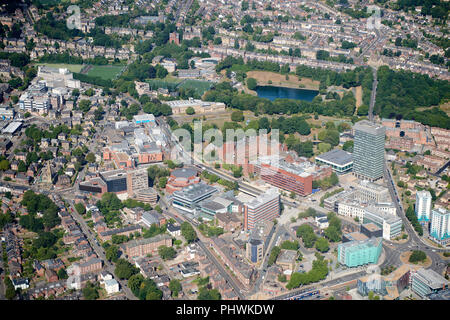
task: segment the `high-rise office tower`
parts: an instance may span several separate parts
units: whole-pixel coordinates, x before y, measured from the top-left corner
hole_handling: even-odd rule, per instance
[[[359,178],[374,181],[383,177],[384,169],[384,156],[385,134],[385,129],[382,125],[375,124],[367,120],[363,120],[354,125],[354,131],[355,133],[354,138],[353,169],[354,174]]]

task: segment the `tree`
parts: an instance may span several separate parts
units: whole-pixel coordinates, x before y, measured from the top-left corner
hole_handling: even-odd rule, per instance
[[[65,269],[64,268],[60,268],[62,269],[59,269],[57,273],[58,277],[59,280],[66,279],[68,279],[68,275]]]
[[[85,158],[87,162],[88,161],[90,163],[94,163],[96,159],[95,156],[95,154],[91,152],[87,154]]]
[[[358,107],[357,114],[359,116],[366,116],[368,114],[369,108],[368,106],[363,104]]]
[[[78,104],[79,109],[85,113],[89,111],[91,107],[91,101],[87,100],[81,100]]]
[[[281,245],[281,249],[290,250],[298,250],[299,246],[299,244],[297,240],[292,241],[285,240]]]
[[[327,239],[320,237],[322,238],[317,239],[315,244],[315,248],[319,251],[323,253],[328,251],[329,249],[329,243]]]
[[[5,297],[9,300],[11,300],[16,296],[16,292],[12,283],[11,279],[7,276],[5,276],[4,281],[6,288],[5,293]]]
[[[268,266],[270,266],[275,263],[276,260],[278,256],[281,251],[281,250],[278,246],[274,246],[271,251],[268,261]]]
[[[105,251],[106,259],[113,262],[117,262],[117,259],[118,261],[120,255],[119,252],[119,247],[116,245],[110,245]]]
[[[90,97],[94,95],[95,92],[94,91],[92,88],[90,88],[86,90],[84,94],[85,94],[85,95]]]
[[[333,213],[332,213],[328,215],[329,227],[325,229],[324,233],[326,238],[327,238],[332,242],[336,242],[340,241],[342,235],[341,228],[341,222],[339,218]]]
[[[279,274],[278,277],[278,281],[282,282],[284,282],[282,283],[287,282],[287,279],[286,275],[282,274]]]
[[[221,300],[221,296],[220,292],[216,289],[208,289],[204,287],[203,287],[199,289],[199,293],[197,299],[200,300]]]
[[[236,178],[238,178],[242,176],[243,170],[242,166],[238,166],[238,167],[233,169],[232,172],[233,172],[233,176]]]
[[[163,245],[159,247],[158,248],[158,253],[163,260],[169,260],[173,259],[176,255],[176,252],[174,248],[172,247],[168,247]]]
[[[0,163],[0,170],[5,171],[9,169],[10,168],[10,164],[8,160],[4,159],[5,160],[1,160]]]
[[[329,151],[330,149],[331,151],[331,144],[322,142],[323,143],[319,143],[318,148],[321,153],[324,153]]]
[[[126,260],[124,259],[118,259],[116,265],[115,271],[115,275],[120,279],[128,279],[133,275],[139,272],[139,269],[134,266]]]
[[[23,160],[19,160],[18,167],[18,172],[25,172],[27,171],[27,167],[24,161]]]
[[[188,243],[190,243],[196,240],[197,239],[197,235],[193,227],[187,222],[183,222],[181,225],[181,233]]]
[[[167,177],[161,177],[160,179],[159,177],[158,185],[161,189],[165,188],[167,183],[167,179],[168,181]]]
[[[99,298],[98,288],[94,284],[89,281],[88,281],[82,291],[84,299],[87,300],[95,300]]]
[[[243,111],[239,110],[235,111],[233,111],[231,115],[231,120],[235,122],[239,122],[244,121],[244,116]]]
[[[156,78],[160,78],[161,79],[165,78],[168,74],[168,73],[167,69],[166,69],[162,66],[158,64],[158,66],[157,64],[155,68],[156,70]]]
[[[425,261],[427,257],[425,253],[423,251],[415,250],[414,250],[410,256],[409,258],[409,262],[414,263]]]
[[[140,273],[138,274],[132,275],[128,280],[127,285],[136,297],[137,296],[141,285],[144,280],[144,278]]]
[[[344,143],[343,148],[344,151],[353,152],[354,142],[353,140],[349,140]]]
[[[249,90],[255,90],[257,86],[257,82],[256,79],[252,78],[248,78],[247,81],[247,86]]]
[[[43,224],[47,231],[48,230],[49,230],[57,225],[61,222],[61,220],[57,214],[58,210],[56,206],[54,208],[53,206],[46,209],[43,214],[42,220]]]
[[[195,114],[195,111],[193,107],[189,107],[186,109],[186,113],[187,115],[191,115]]]
[[[84,215],[86,213],[86,209],[84,205],[81,203],[77,203],[73,206],[75,206],[75,208],[79,214]]]
[[[180,281],[176,279],[172,279],[169,284],[169,288],[171,291],[173,297],[177,297],[180,291],[182,291],[182,287]]]

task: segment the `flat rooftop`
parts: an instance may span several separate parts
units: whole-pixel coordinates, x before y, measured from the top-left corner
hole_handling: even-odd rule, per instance
[[[442,276],[433,270],[431,269],[422,269],[424,268],[417,270],[416,276],[417,276],[422,280],[420,281],[425,281],[428,286],[433,289],[437,289],[441,288],[445,285],[449,285],[449,281],[447,280]]]
[[[349,248],[350,251],[363,249],[366,248],[373,247],[377,247],[382,240],[382,238],[378,238],[372,237],[372,238],[364,240],[355,240],[339,244],[339,246]]]
[[[261,194],[252,200],[248,203],[247,204],[248,208],[255,209],[278,197],[278,199],[280,195],[277,189],[273,188],[270,189],[266,192]]]
[[[377,191],[382,192],[380,191],[388,190],[387,187],[384,186],[367,180],[362,180],[358,185],[358,187],[362,187],[371,189]]]
[[[217,189],[211,186],[204,183],[198,183],[186,187],[181,190],[174,191],[173,196],[175,197],[187,199],[191,201],[194,201],[200,198],[206,194],[210,194],[215,192],[218,190]]]
[[[17,130],[22,126],[22,122],[14,121],[10,123],[6,128],[2,130],[2,133],[12,134],[13,133]]]
[[[341,149],[335,149],[318,156],[316,156],[316,160],[320,160],[324,162],[331,163],[336,165],[343,166],[350,164],[353,162],[353,158],[352,153],[350,153]]]
[[[444,289],[446,290],[442,290],[437,293],[430,294],[428,297],[430,300],[450,300],[450,289]]]
[[[378,226],[373,223],[367,223],[363,225],[366,229],[372,232],[374,232],[382,229],[378,227]]]
[[[353,233],[348,233],[344,234],[345,236],[346,237],[351,240],[362,241],[367,240],[368,238],[367,236],[359,232],[351,232]]]
[[[352,128],[356,131],[361,131],[366,132],[373,135],[380,135],[385,133],[385,127],[381,125],[377,124],[374,123],[367,120],[362,120],[362,121],[355,123],[354,127]]]
[[[282,249],[280,254],[277,260],[277,263],[291,263],[296,260],[297,255],[297,251],[293,250],[288,250]]]
[[[176,169],[172,171],[170,175],[175,177],[178,178],[185,178],[196,177],[197,175],[197,171],[193,169],[187,168],[183,168],[179,169]]]
[[[127,175],[125,171],[121,169],[117,169],[119,170],[114,170],[102,172],[100,174],[106,181],[113,180],[126,177],[126,175]]]

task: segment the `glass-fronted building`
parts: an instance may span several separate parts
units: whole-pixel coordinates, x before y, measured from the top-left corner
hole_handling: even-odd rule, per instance
[[[372,238],[367,240],[359,241],[350,241],[345,243],[339,244],[338,249],[338,262],[348,267],[355,267],[368,264],[377,263],[379,257],[381,253],[382,245],[382,238]]]
[[[420,269],[415,273],[413,274],[412,279],[411,287],[414,293],[418,294],[422,298],[424,298],[428,295],[440,292],[438,291],[445,290],[449,285],[449,281],[433,270],[431,269]]]
[[[101,178],[103,179],[106,184],[107,188],[107,192],[119,193],[128,191],[127,190],[127,175],[125,171],[121,169],[117,169],[119,170],[114,170],[100,173]]]

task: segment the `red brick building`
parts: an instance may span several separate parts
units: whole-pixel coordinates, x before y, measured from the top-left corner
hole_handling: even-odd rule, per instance
[[[311,174],[304,172],[294,173],[278,167],[273,166],[268,164],[262,163],[260,167],[260,173],[261,179],[272,185],[287,191],[293,192],[297,194],[302,196],[306,196],[312,193],[312,185],[313,177]]]
[[[172,246],[172,240],[170,236],[165,234],[161,235],[158,235],[154,237],[141,240],[133,240],[128,242],[123,245],[124,253],[129,257],[147,256],[145,255],[156,252],[159,246],[165,245],[166,246]]]

